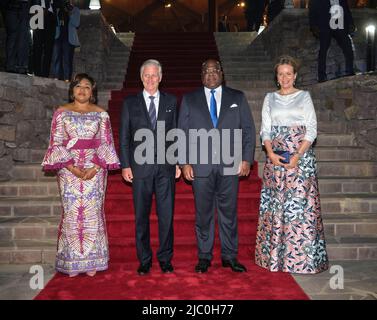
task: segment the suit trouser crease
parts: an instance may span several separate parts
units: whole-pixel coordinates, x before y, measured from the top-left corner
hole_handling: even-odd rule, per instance
[[[173,221],[174,201],[175,181],[173,176],[164,176],[159,172],[158,165],[153,169],[153,174],[143,179],[134,178],[133,183],[133,191],[135,214],[135,223],[137,256],[141,264],[146,264],[152,260],[152,251],[150,243],[150,214],[152,205],[153,193],[155,193],[156,203],[156,208],[158,220],[159,238],[159,247],[157,253],[157,259],[162,262],[167,262],[171,260],[173,253]]]
[[[221,176],[217,169],[212,171],[208,177],[196,177],[193,183],[193,188],[195,197],[196,217],[196,233],[198,248],[198,255],[199,259],[206,259],[211,260],[213,256],[213,249],[215,233],[215,208],[217,209],[218,217],[219,233],[221,245],[221,254],[222,258],[227,260],[236,258],[238,249],[237,222],[237,204],[238,182],[238,176]]]

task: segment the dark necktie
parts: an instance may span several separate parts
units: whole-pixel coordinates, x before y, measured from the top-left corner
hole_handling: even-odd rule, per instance
[[[218,121],[217,114],[217,106],[215,98],[215,90],[213,89],[209,92],[211,92],[210,103],[210,113],[213,124],[216,129],[217,123],[217,119]]]
[[[157,119],[156,114],[156,110],[154,102],[155,97],[153,96],[149,96],[150,100],[151,100],[149,108],[149,115],[151,123],[153,129],[155,129],[156,121]]]

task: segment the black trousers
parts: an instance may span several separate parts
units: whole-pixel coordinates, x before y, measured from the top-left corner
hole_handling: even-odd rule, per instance
[[[39,29],[33,30],[33,71],[36,76],[48,77],[50,73],[50,69],[52,57],[55,38],[56,22],[56,16],[53,14],[48,14],[44,16],[44,29]]]
[[[346,67],[345,69],[347,74],[349,75],[354,73],[353,63],[354,59],[354,55],[352,45],[352,41],[349,35],[346,31],[341,29],[335,30],[320,30],[320,48],[318,58],[318,80],[323,80],[327,79],[326,72],[326,63],[327,53],[331,43],[331,39],[335,38],[339,46],[342,50],[345,57]]]
[[[156,204],[156,208],[158,219],[159,243],[159,248],[157,252],[157,259],[161,262],[166,262],[170,261],[173,255],[173,218],[174,208],[175,186],[175,179],[174,175],[168,176],[162,175],[159,165],[155,165],[152,175],[142,179],[138,179],[134,178],[133,183],[133,196],[135,213],[136,241],[137,257],[141,264],[146,264],[152,260],[152,251],[150,243],[150,217],[153,193],[155,194]]]
[[[216,165],[208,177],[195,177],[192,184],[195,198],[196,220],[196,233],[198,249],[198,258],[211,260],[213,257],[213,249],[215,233],[215,210],[217,208],[219,233],[221,245],[221,257],[226,260],[237,258],[238,248],[237,211],[237,200],[239,180],[237,176],[224,176],[220,175],[220,170]]]
[[[29,24],[29,7],[27,2],[19,3],[19,8],[8,8],[5,12],[5,23],[7,36],[6,41],[6,71],[9,72],[26,73],[28,69],[30,37]]]

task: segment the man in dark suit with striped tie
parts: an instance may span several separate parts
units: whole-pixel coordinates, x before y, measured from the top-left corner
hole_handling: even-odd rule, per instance
[[[156,60],[151,59],[144,62],[140,69],[140,75],[145,90],[136,95],[128,96],[123,103],[120,128],[120,156],[123,178],[128,182],[132,183],[136,230],[136,242],[137,254],[140,264],[137,271],[140,275],[149,273],[152,263],[152,251],[150,243],[150,223],[149,219],[152,203],[152,197],[155,193],[159,235],[159,248],[156,255],[163,273],[173,272],[173,267],[171,261],[173,254],[173,219],[175,188],[175,178],[180,177],[180,170],[178,166],[169,164],[166,160],[161,165],[157,159],[157,139],[166,139],[157,135],[157,127],[163,125],[166,133],[170,130],[176,128],[177,113],[176,106],[177,102],[175,96],[159,91],[159,84],[162,78],[162,69],[160,63]],[[141,130],[146,130],[152,134],[154,138],[152,144],[147,144],[147,154],[150,150],[154,150],[150,163],[141,163],[138,151],[144,142],[135,138]],[[172,143],[166,142],[164,153]]]
[[[245,272],[246,268],[237,260],[238,248],[237,215],[237,200],[239,176],[247,176],[254,158],[255,138],[255,127],[249,106],[245,96],[242,92],[222,85],[223,76],[220,63],[211,59],[202,64],[202,80],[203,86],[197,90],[184,96],[179,112],[178,127],[186,133],[187,140],[188,156],[185,163],[181,161],[183,177],[192,183],[195,201],[196,219],[196,232],[199,261],[195,268],[196,273],[205,273],[211,265],[215,232],[215,209],[217,209],[221,251],[222,267],[229,267],[235,272]],[[195,131],[212,132],[216,138],[216,129],[219,134],[219,143],[215,143],[213,138],[208,140],[204,148],[202,142],[194,139],[190,133]],[[224,148],[240,159],[231,163],[224,160]],[[221,136],[223,132],[228,132],[230,139]],[[197,155],[196,159],[192,158],[193,153]],[[237,130],[240,135],[236,135]]]

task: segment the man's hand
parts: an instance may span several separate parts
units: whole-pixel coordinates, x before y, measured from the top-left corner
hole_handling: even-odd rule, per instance
[[[250,172],[250,163],[247,161],[242,161],[240,164],[238,174],[240,177],[244,176],[248,176]]]
[[[193,169],[191,165],[184,165],[182,168],[183,177],[187,180],[189,181],[193,181],[194,179],[194,174]]]
[[[181,170],[177,164],[176,167],[175,179],[178,179],[181,175]]]
[[[133,176],[131,168],[126,168],[122,169],[122,177],[128,182],[132,183],[133,179]]]

